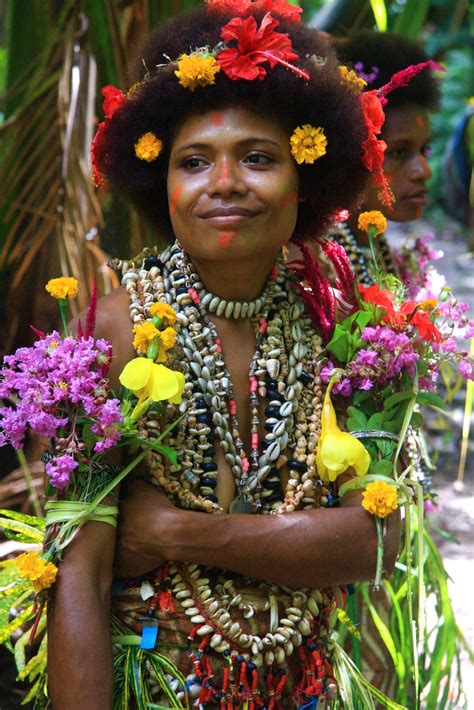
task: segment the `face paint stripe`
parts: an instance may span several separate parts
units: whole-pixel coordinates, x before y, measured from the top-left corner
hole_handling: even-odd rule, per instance
[[[225,248],[229,247],[231,243],[235,237],[237,233],[236,231],[229,231],[227,232],[220,232],[219,235],[218,240],[219,246]]]
[[[170,215],[172,217],[176,209],[179,199],[183,190],[183,186],[182,185],[178,185],[173,192],[171,196],[169,209]]]

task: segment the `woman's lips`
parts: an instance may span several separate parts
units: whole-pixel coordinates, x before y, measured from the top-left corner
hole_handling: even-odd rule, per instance
[[[410,204],[418,206],[422,206],[426,205],[427,201],[427,191],[419,191],[419,192],[409,195],[405,197],[401,198],[401,201],[409,202]]]
[[[202,213],[197,215],[211,225],[220,228],[238,225],[247,220],[254,217],[258,214],[256,211],[240,207],[219,207]]]

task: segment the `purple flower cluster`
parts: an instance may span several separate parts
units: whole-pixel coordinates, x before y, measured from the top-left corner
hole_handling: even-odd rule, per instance
[[[109,393],[107,375],[112,355],[112,345],[103,339],[65,337],[64,339],[55,331],[28,347],[20,348],[15,354],[4,357],[4,365],[0,372],[0,398],[11,400],[14,404],[0,408],[0,446],[10,443],[16,448],[21,448],[26,433],[29,427],[34,433],[52,439],[52,447],[57,455],[47,464],[46,469],[52,484],[59,488],[66,486],[72,473],[77,467],[78,454],[86,448],[80,438],[84,417],[92,423],[92,431],[98,438],[94,446],[94,452],[100,453],[114,445],[120,437],[120,424],[123,420],[119,400],[108,398]]]
[[[398,333],[386,326],[378,325],[374,327],[367,327],[362,330],[361,339],[370,347],[362,348],[358,351],[356,356],[347,366],[345,370],[345,376],[338,382],[334,384],[333,393],[345,396],[350,396],[354,390],[371,390],[375,385],[384,387],[390,381],[407,372],[413,377],[416,373],[416,364],[419,359],[419,355],[412,347],[412,339],[405,333]],[[321,369],[321,378],[323,382],[328,382],[334,373],[335,365],[330,361]]]
[[[429,262],[442,258],[444,254],[439,250],[435,250],[430,247],[430,243],[435,238],[431,233],[424,236],[416,238],[413,243],[409,241],[398,250],[393,249],[393,255],[401,281],[406,285],[408,298],[420,302],[439,297],[442,290],[446,284],[445,278]]]

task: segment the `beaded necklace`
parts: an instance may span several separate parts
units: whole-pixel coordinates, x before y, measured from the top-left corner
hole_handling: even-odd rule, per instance
[[[294,278],[287,273],[281,260],[277,260],[263,293],[252,302],[227,301],[207,292],[180,245],[176,243],[159,255],[156,249],[146,249],[133,262],[113,262],[130,296],[130,314],[135,325],[150,317],[150,305],[159,300],[172,306],[177,314],[177,341],[168,366],[183,371],[185,386],[180,412],[186,415],[168,442],[178,453],[178,466],[169,466],[158,453],[150,452],[149,465],[154,480],[179,506],[212,513],[221,511],[215,492],[218,475],[214,448],[220,446],[235,478],[237,492],[228,512],[277,514],[328,505],[332,491],[318,479],[315,460],[323,396],[316,360],[323,349],[294,287]],[[286,685],[288,659],[297,651],[301,679],[291,694],[302,703],[312,688],[319,684],[321,694],[334,692],[335,685],[327,658],[330,614],[341,594],[335,589],[299,591],[220,573],[191,564],[170,564],[166,581],[158,570],[156,592],[149,602],[151,611],[159,605],[164,583],[190,622],[189,648],[196,675],[188,683],[199,683],[199,701],[226,703],[248,700],[260,705],[264,697],[276,708]],[[256,346],[249,370],[251,421],[251,451],[247,453],[239,434],[233,386],[224,361],[221,342],[209,313],[231,318],[250,318],[256,335]],[[266,601],[260,611],[269,611],[266,633],[257,633],[251,622],[257,609],[239,587],[258,589]],[[140,424],[140,436],[153,437],[164,425],[157,411],[150,410]],[[208,648],[223,656],[226,665],[220,689],[206,679],[214,678]],[[259,414],[263,399],[265,437],[259,441]],[[257,670],[261,664],[269,669],[264,680]],[[289,476],[283,492],[281,482],[283,471]],[[283,611],[279,614],[278,600],[285,599]],[[170,405],[168,415],[175,418],[177,411]]]
[[[114,262],[123,274],[123,283],[130,295],[130,313],[135,324],[149,317],[149,308],[155,300],[163,300],[177,311],[178,339],[170,365],[183,371],[186,381],[181,412],[188,414],[168,443],[178,451],[179,461],[176,467],[168,466],[158,453],[150,452],[150,463],[155,481],[183,507],[212,512],[221,511],[214,491],[217,481],[214,445],[220,446],[235,478],[237,493],[230,512],[290,512],[298,507],[311,508],[320,503],[322,488],[316,472],[315,461],[322,397],[320,381],[315,368],[315,359],[321,351],[321,340],[315,333],[293,286],[293,279],[278,260],[263,294],[252,302],[226,301],[206,291],[181,247],[177,243],[158,256],[156,250],[147,250],[134,262]],[[216,314],[250,318],[256,334],[256,348],[249,372],[251,419],[251,451],[247,454],[239,434],[233,386],[222,355],[222,346],[208,311],[209,305]],[[151,436],[159,427],[159,416],[152,410],[142,424],[146,436]],[[265,437],[259,442],[259,402],[265,400]],[[288,482],[283,493],[281,486],[281,474],[284,467],[288,473]]]

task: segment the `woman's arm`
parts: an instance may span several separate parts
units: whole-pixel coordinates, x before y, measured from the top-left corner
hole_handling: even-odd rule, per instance
[[[318,587],[371,579],[375,576],[377,539],[373,517],[364,511],[360,504],[360,494],[354,491],[343,498],[343,507],[302,511],[271,516],[220,514],[212,515],[174,508],[162,493],[143,481],[137,481],[130,488],[121,510],[116,565],[117,574],[125,576],[141,574],[154,568],[165,559],[190,562],[222,568],[261,579],[294,587]],[[398,551],[400,528],[398,512],[389,516],[385,544],[384,566],[388,571],[393,567]]]
[[[83,526],[64,554],[48,608],[48,678],[50,695],[54,708],[58,710],[107,710],[112,707],[112,656],[110,636],[110,590],[112,578],[112,567],[115,545],[115,529],[106,523],[90,522]]]

